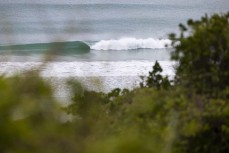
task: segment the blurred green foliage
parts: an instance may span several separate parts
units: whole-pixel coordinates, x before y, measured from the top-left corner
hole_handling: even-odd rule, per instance
[[[161,75],[162,69],[157,61],[155,64],[152,71],[146,79],[141,82],[140,86],[132,90],[122,89],[115,89],[108,93],[104,93],[86,90],[77,81],[71,80],[67,83],[71,86],[72,92],[71,104],[63,108],[58,103],[53,97],[53,92],[49,83],[41,78],[38,71],[29,71],[25,73],[8,77],[4,76],[0,76],[0,153],[28,153],[32,152],[43,153],[158,153],[224,153],[229,152],[229,122],[228,79],[229,32],[228,15],[214,15],[211,17],[204,17],[199,21],[188,20],[188,28],[180,24],[181,34],[179,38],[172,34],[170,36],[173,42],[174,50],[172,58],[179,62],[176,72],[175,81],[172,85],[168,78]],[[185,36],[188,30],[190,31],[189,35]],[[66,119],[70,116],[71,120]]]

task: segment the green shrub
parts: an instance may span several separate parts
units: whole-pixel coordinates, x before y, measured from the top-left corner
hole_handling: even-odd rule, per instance
[[[187,25],[188,27],[180,23],[180,35],[170,34],[170,38],[172,41],[172,45],[174,48],[171,58],[179,63],[176,69],[176,77],[177,81],[186,87],[197,92],[201,94],[208,94],[215,97],[219,95],[224,90],[228,88],[229,82],[229,33],[229,13],[227,14],[221,14],[223,15],[216,14],[210,17],[206,16],[202,17],[201,20],[194,21],[192,20],[188,20]]]
[[[156,61],[153,67],[153,70],[149,72],[149,74],[146,79],[142,78],[142,82],[140,82],[140,87],[154,88],[159,89],[167,89],[171,86],[171,82],[168,78],[168,76],[163,77],[161,73],[163,70],[158,62],[159,61]]]

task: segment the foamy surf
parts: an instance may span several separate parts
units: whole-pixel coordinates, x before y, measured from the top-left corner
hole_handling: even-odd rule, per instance
[[[56,97],[69,97],[69,89],[65,83],[68,78],[72,78],[76,79],[82,83],[85,87],[91,90],[107,92],[115,88],[125,88],[132,89],[138,86],[141,80],[139,76],[147,76],[150,70],[151,71],[155,61],[120,61],[116,62],[112,61],[104,61],[82,62],[48,62],[41,70],[41,76],[50,81],[55,91]],[[39,68],[39,66],[43,64],[42,62],[0,62],[0,75],[10,76],[14,74],[21,73],[27,70],[33,70]],[[176,63],[169,61],[159,61],[159,62],[163,69],[162,75],[167,75],[172,79],[174,75],[174,70],[173,68]]]
[[[88,62],[84,61],[80,62],[81,61],[71,62],[60,62],[56,61],[58,62],[48,62],[43,68],[42,66],[41,75],[44,77],[90,77],[95,76],[93,77],[106,76],[135,76],[137,77],[141,75],[148,75],[148,72],[152,70],[152,66],[154,65],[155,61],[115,61],[117,62],[111,61],[98,61]],[[11,75],[17,73],[23,72],[27,70],[32,70],[37,69],[40,65],[44,64],[41,62],[0,62],[0,74]],[[163,75],[173,76],[174,72],[173,67],[175,63],[171,61],[159,61],[159,62],[163,69]]]
[[[102,40],[96,43],[91,46],[91,49],[96,50],[125,50],[142,49],[161,49],[166,47],[167,46],[165,45],[170,46],[171,42],[169,39],[159,39],[149,38],[145,39],[129,38],[120,38],[122,39],[114,40]]]

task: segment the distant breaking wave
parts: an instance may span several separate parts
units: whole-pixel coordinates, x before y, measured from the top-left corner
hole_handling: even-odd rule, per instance
[[[160,49],[165,48],[166,45],[170,46],[171,42],[169,39],[159,39],[149,38],[145,39],[129,38],[120,38],[122,39],[114,40],[102,40],[98,42],[91,46],[91,49],[96,50],[125,50],[142,49]]]

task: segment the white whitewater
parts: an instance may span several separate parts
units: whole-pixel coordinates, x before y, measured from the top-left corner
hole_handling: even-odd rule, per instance
[[[80,82],[87,88],[91,90],[107,92],[115,88],[125,88],[132,89],[138,86],[140,81],[141,81],[140,76],[147,76],[153,65],[154,65],[155,61],[120,61],[116,62],[110,61],[96,61],[92,62],[50,62],[40,67],[44,63],[40,62],[0,62],[0,75],[10,76],[14,74],[21,73],[28,70],[34,69],[41,68],[41,76],[50,81],[55,91],[55,97],[69,97],[69,89],[65,83],[68,78],[72,78],[76,79]],[[159,62],[163,69],[163,75],[167,75],[172,79],[174,75],[174,70],[173,68],[175,64],[174,62],[166,61],[159,61]]]
[[[96,50],[125,50],[142,49],[161,49],[166,47],[167,46],[165,45],[170,46],[171,42],[169,39],[159,39],[149,38],[145,39],[129,38],[120,38],[122,39],[114,40],[102,40],[98,42],[91,46],[91,49]]]
[[[111,61],[95,61],[91,62],[50,62],[44,65],[41,70],[41,75],[44,77],[74,77],[78,76],[81,77],[110,76],[133,76],[138,77],[142,75],[148,75],[148,72],[152,70],[152,66],[154,65],[155,61],[119,61],[115,62]],[[36,69],[40,67],[43,63],[41,62],[0,62],[0,75],[4,74],[7,75],[11,75],[16,73],[20,73],[27,70]],[[176,62],[166,61],[159,61],[159,62],[163,69],[164,70],[162,74],[165,75],[172,76],[174,75],[174,71],[173,67],[175,63]]]

